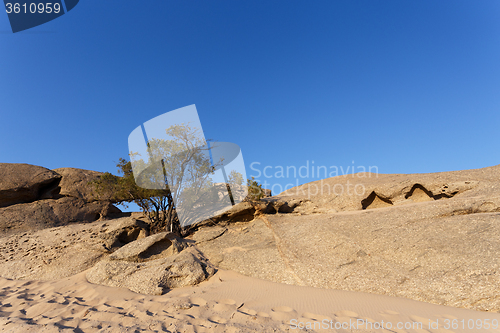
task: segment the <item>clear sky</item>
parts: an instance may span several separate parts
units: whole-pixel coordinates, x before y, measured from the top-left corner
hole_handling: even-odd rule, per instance
[[[335,1],[331,0],[297,1],[179,1],[155,0],[139,1],[83,0],[67,15],[33,29],[12,34],[6,13],[0,15],[0,162],[30,163],[50,168],[71,167],[116,172],[117,158],[127,156],[127,139],[131,131],[146,121],[168,111],[195,103],[207,139],[237,143],[242,149],[248,176],[259,175],[254,169],[274,174],[278,166],[302,166],[313,161],[315,166],[377,166],[380,173],[416,173],[478,168],[499,164],[500,122],[500,0],[381,1]],[[260,180],[282,185],[296,181],[293,177],[265,179],[261,174]],[[318,179],[310,175],[297,180],[303,183]]]

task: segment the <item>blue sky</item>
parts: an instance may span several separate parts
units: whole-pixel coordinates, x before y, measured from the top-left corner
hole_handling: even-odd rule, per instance
[[[62,17],[33,29],[12,34],[6,14],[0,14],[0,162],[30,163],[50,168],[71,167],[115,172],[118,158],[127,156],[127,139],[132,130],[146,121],[168,111],[195,103],[207,139],[237,143],[242,149],[248,176],[257,175],[249,166],[256,161],[254,168],[285,166],[301,166],[314,161],[315,166],[377,166],[380,173],[417,173],[479,168],[499,164],[500,118],[500,2],[496,0],[472,1],[172,1],[108,1],[86,0]],[[273,177],[266,182],[283,186],[296,180]],[[309,176],[298,180],[303,183],[317,179]]]

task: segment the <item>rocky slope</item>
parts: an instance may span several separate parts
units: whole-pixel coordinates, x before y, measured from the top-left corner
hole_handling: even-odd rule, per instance
[[[192,243],[165,232],[149,236],[148,225],[140,220],[128,217],[111,220],[71,225],[28,232],[0,238],[0,276],[13,279],[38,280],[54,280],[74,275],[88,270],[87,275],[88,280],[93,283],[127,288],[133,291],[148,294],[161,294],[171,288],[193,285],[203,281],[215,273],[215,269],[196,248],[191,247]]]
[[[374,293],[408,298],[432,303],[500,313],[500,299],[498,292],[500,273],[498,258],[500,250],[500,166],[481,169],[430,174],[396,175],[349,175],[306,184],[275,197],[265,198],[259,203],[244,202],[209,220],[191,227],[192,234],[183,240],[165,232],[148,237],[147,223],[131,218],[126,218],[27,231],[0,238],[0,276],[18,279],[56,279],[88,270],[87,279],[94,283],[126,288],[141,293],[158,294],[179,286],[196,284],[213,275],[217,267],[236,271],[248,276],[289,284]],[[40,200],[48,203],[71,199],[86,201],[85,190],[77,185],[86,183],[86,179],[80,182],[74,180],[74,190],[58,190],[68,196],[55,199],[40,199],[36,201],[7,206],[3,210],[20,205],[34,205]],[[59,181],[57,176],[44,170],[46,179],[37,191]],[[31,217],[19,213],[25,226],[34,226]],[[338,193],[315,190],[328,185]]]
[[[202,252],[217,266],[251,276],[282,283],[367,292],[403,297],[439,304],[488,311],[500,311],[500,299],[498,291],[500,272],[498,257],[500,249],[500,165],[484,169],[432,174],[398,175],[383,175],[361,178],[355,175],[325,179],[322,184],[339,188],[348,184],[363,184],[366,193],[337,194],[316,192],[314,186],[319,186],[321,181],[303,185],[279,196],[266,200],[277,203],[286,201],[296,206],[292,213],[261,214],[251,222],[201,227],[192,237]]]

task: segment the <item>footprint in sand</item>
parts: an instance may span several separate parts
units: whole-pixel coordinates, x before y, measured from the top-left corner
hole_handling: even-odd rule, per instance
[[[106,302],[106,304],[119,310],[124,310],[124,306],[126,305],[124,301],[116,300],[110,300]]]
[[[232,299],[221,299],[223,300],[219,300],[218,303],[223,304],[229,305],[233,305],[236,304],[236,301]]]
[[[336,322],[345,323],[349,323],[353,321],[356,321],[359,316],[356,312],[351,311],[347,310],[342,310],[335,313],[334,312]]]
[[[392,322],[396,322],[400,321],[399,315],[401,315],[397,312],[392,310],[385,310],[380,312],[380,315],[387,320]]]
[[[53,323],[54,321],[54,317],[50,317],[43,315],[39,317],[40,318],[36,320],[36,324],[39,325],[48,325]],[[61,319],[62,321],[62,318]]]
[[[253,316],[257,315],[257,311],[255,311],[255,310],[244,307],[243,307],[239,309],[239,312],[252,316]]]
[[[228,312],[234,309],[234,306],[229,305],[225,304],[218,303],[213,306],[214,311],[221,313]]]
[[[78,294],[82,294],[83,291],[88,291],[92,292],[93,291],[92,288],[88,288],[90,287],[86,285],[82,285],[84,286],[79,287],[74,290],[74,293]]]
[[[227,323],[227,320],[217,315],[215,315],[210,317],[209,316],[208,320],[214,323],[220,324],[224,324]]]
[[[42,292],[46,293],[50,293],[54,292],[55,288],[54,285],[50,284],[41,284],[39,287],[39,291]]]
[[[194,317],[190,315],[182,314],[176,313],[178,314],[173,314],[173,317],[176,319],[184,321],[191,319],[195,318]]]
[[[67,302],[66,298],[62,296],[52,296],[46,301],[49,303],[67,304],[70,302]]]
[[[427,324],[429,322],[429,318],[426,318],[415,315],[410,315],[409,318],[414,322],[421,322],[423,324]]]
[[[310,319],[316,321],[328,320],[328,321],[332,320],[330,317],[322,315],[312,313],[308,312],[304,312],[302,315],[303,318]]]
[[[66,312],[68,308],[66,305],[58,304],[50,304],[50,309],[46,312],[43,313],[43,317],[44,316],[51,318],[59,316],[61,316],[61,314]]]
[[[205,299],[197,297],[192,297],[191,299],[190,297],[190,302],[194,305],[200,306],[204,306],[208,303],[207,302]]]
[[[288,322],[292,319],[297,318],[298,316],[297,312],[293,309],[287,306],[279,306],[271,309],[273,311],[270,315],[272,319],[277,321]]]
[[[357,318],[360,316],[355,312],[347,310],[342,310],[335,313],[334,313],[336,317],[342,317]]]
[[[37,317],[38,316],[50,310],[51,310],[51,304],[43,302],[39,302],[41,303],[37,303],[34,305],[26,308],[26,315],[31,318]]]
[[[234,311],[235,307],[236,301],[232,299],[222,299],[218,301],[217,302],[213,307],[213,309],[217,312],[225,312]]]
[[[395,315],[399,315],[399,313],[395,311],[391,310],[384,310],[386,311],[382,311],[381,314]]]
[[[291,312],[295,310],[287,306],[279,306],[271,309],[276,312]]]
[[[452,315],[446,314],[440,316],[443,318],[448,319],[454,320],[452,319],[460,319],[457,317]]]

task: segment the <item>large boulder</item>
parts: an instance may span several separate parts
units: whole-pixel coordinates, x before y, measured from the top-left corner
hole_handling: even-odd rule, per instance
[[[131,217],[126,217],[124,218],[115,219],[106,224],[105,222],[106,229],[104,233],[100,233],[99,236],[102,242],[102,246],[108,251],[113,252],[125,245],[138,239],[141,239],[148,236],[150,231],[150,227],[149,224],[139,219]]]
[[[122,247],[111,255],[109,259],[118,260],[123,260],[133,262],[141,262],[159,258],[166,257],[176,254],[182,251],[188,245],[183,240],[172,233],[162,232],[133,242],[132,242]]]
[[[32,202],[46,196],[46,192],[50,192],[57,187],[61,177],[58,173],[42,167],[28,164],[6,163],[0,163],[0,207],[4,207],[15,204]]]
[[[286,201],[276,198],[268,197],[258,201],[244,201],[237,204],[227,210],[208,219],[188,226],[183,229],[183,235],[186,236],[203,227],[204,226],[210,226],[217,225],[224,226],[229,223],[240,222],[248,222],[253,220],[257,216],[261,214],[291,213],[301,204],[301,200],[293,200]]]
[[[60,199],[51,199],[41,200],[30,203],[17,204],[6,207],[0,208],[0,233],[7,234],[25,231],[36,230],[64,225],[75,222],[92,222],[104,217],[116,217],[122,212],[110,203],[105,201],[98,201],[87,203],[81,199],[69,197],[64,197]]]
[[[253,220],[256,212],[256,209],[252,203],[245,201],[231,207],[231,208],[206,220],[201,221],[187,226],[183,229],[183,236],[190,234],[194,231],[197,230],[203,226],[209,225],[213,225],[217,224],[224,225],[231,222],[242,221],[249,221]]]
[[[37,166],[25,164],[5,164],[0,164],[0,234],[6,235],[12,233],[39,229],[63,225],[75,222],[92,222],[102,218],[110,218],[119,217],[121,212],[117,207],[113,206],[110,198],[101,198],[97,201],[93,194],[94,190],[91,182],[98,179],[103,173],[88,170],[69,168],[63,168],[52,170]]]
[[[301,204],[300,200],[293,200],[286,201],[278,198],[268,197],[269,198],[264,198],[259,201],[254,203],[258,214],[261,213],[265,214],[288,213],[292,213],[296,207],[297,207]]]
[[[164,232],[135,241],[126,245],[95,265],[86,275],[88,281],[92,283],[110,286],[127,288],[135,292],[154,295],[162,295],[167,289],[195,285],[207,279],[215,273],[214,267],[193,247],[186,248],[187,244],[181,239],[170,233]]]
[[[94,189],[91,183],[93,181],[98,180],[103,173],[95,171],[73,168],[60,168],[52,170],[62,176],[59,186],[60,186],[60,195],[78,198],[82,199],[87,202],[95,201],[96,199],[93,193]],[[110,198],[100,198],[100,200],[106,200]]]

